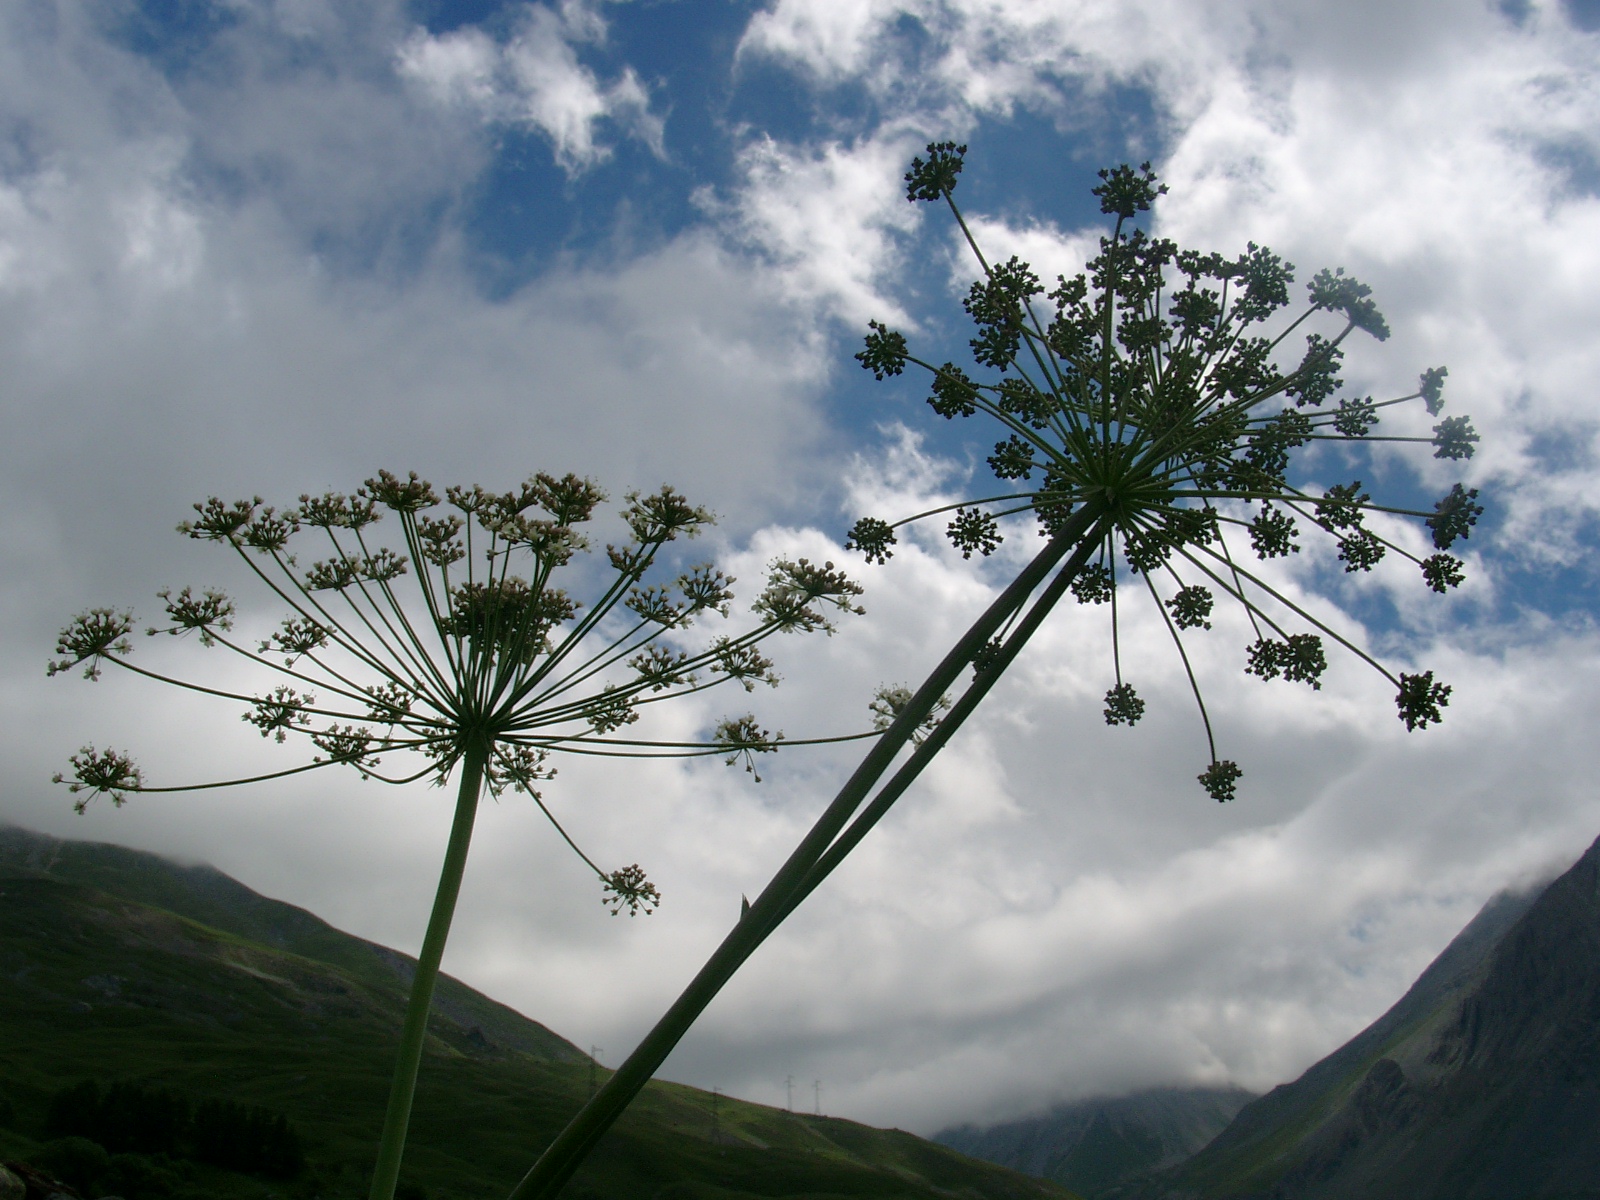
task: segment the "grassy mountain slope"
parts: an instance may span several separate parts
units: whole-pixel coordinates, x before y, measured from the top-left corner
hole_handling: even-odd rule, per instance
[[[0,830],[0,1083],[15,1116],[0,1132],[0,1158],[31,1154],[49,1096],[83,1078],[153,1081],[197,1096],[225,1097],[285,1112],[304,1135],[312,1172],[286,1189],[307,1196],[363,1196],[400,1024],[408,958],[338,932],[304,911],[259,896],[219,873],[111,846],[64,842],[10,829]],[[802,1116],[659,1082],[646,1089],[567,1192],[574,1197],[744,1200],[755,1197],[991,1198],[998,1200],[1071,1197],[1059,1187],[970,1159],[913,1136],[834,1119]],[[591,1064],[571,1043],[455,981],[442,979],[415,1111],[406,1178],[443,1197],[501,1197],[588,1093]],[[188,1194],[264,1199],[286,1187],[201,1168]]]
[[[337,968],[382,992],[396,984],[409,985],[415,960],[388,948],[345,934],[303,909],[260,895],[208,865],[180,865],[158,856],[114,845],[49,838],[12,827],[0,827],[0,871],[6,868],[88,886],[128,900],[172,913],[244,940]],[[433,1009],[464,1030],[476,1027],[493,1043],[554,1061],[587,1062],[587,1057],[574,1045],[545,1028],[445,975],[436,987]]]
[[[1542,890],[1492,900],[1386,1015],[1301,1077],[1250,1104],[1215,1142],[1152,1187],[1129,1190],[1128,1195],[1233,1200],[1331,1200],[1352,1195],[1378,1200],[1565,1200],[1600,1197],[1600,845],[1599,841],[1567,873]]]
[[[933,1140],[969,1155],[1054,1181],[1093,1197],[1126,1180],[1186,1160],[1221,1133],[1255,1094],[1239,1089],[1165,1089],[1151,1089],[1120,1098],[1094,1098],[1063,1105],[1043,1116],[999,1124],[985,1129],[965,1126],[940,1131]]]

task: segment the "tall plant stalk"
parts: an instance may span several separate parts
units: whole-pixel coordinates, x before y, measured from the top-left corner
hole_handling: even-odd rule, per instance
[[[750,956],[851,851],[908,788],[982,700],[1068,588],[1098,542],[1097,513],[1087,506],[1039,553],[967,631],[913,695],[785,863],[681,995],[602,1088],[567,1125],[510,1194],[513,1200],[533,1200],[557,1195],[601,1137],[643,1087],[712,1000]],[[941,708],[944,697],[976,659],[982,664],[957,700],[925,737],[922,731]],[[902,750],[917,742],[913,753],[875,797],[871,792]],[[1066,556],[1067,563],[1025,610],[1029,597]]]
[[[255,694],[212,687],[131,662],[133,613],[104,607],[80,614],[60,635],[50,674],[81,667],[94,680],[106,666],[243,705],[243,720],[279,744],[305,739],[315,752],[308,762],[244,779],[154,787],[128,754],[85,745],[62,776],[80,812],[98,794],[121,806],[130,794],[184,791],[280,778],[341,765],[388,783],[457,779],[457,801],[449,843],[411,990],[370,1193],[371,1200],[390,1200],[398,1180],[433,992],[466,866],[476,810],[484,790],[523,792],[601,882],[601,899],[613,913],[650,914],[660,895],[638,864],[603,871],[561,825],[539,789],[556,775],[549,758],[556,753],[626,757],[721,756],[754,772],[754,756],[773,751],[780,740],[750,714],[722,719],[702,740],[661,741],[625,735],[651,706],[729,683],[749,690],[778,680],[760,644],[778,632],[831,630],[828,609],[854,613],[861,588],[830,564],[776,560],[742,631],[686,647],[683,631],[712,614],[730,615],[733,580],[706,563],[675,572],[664,548],[710,524],[711,515],[667,487],[652,495],[630,494],[621,515],[629,538],[605,549],[611,570],[584,605],[557,585],[563,569],[590,544],[581,529],[605,496],[587,479],[538,475],[509,493],[450,487],[442,499],[425,480],[382,472],[351,495],[306,496],[284,513],[253,500],[202,502],[180,532],[233,550],[249,572],[290,613],[264,642],[234,638],[235,603],[219,590],[162,592],[168,625],[147,629],[148,635],[195,635],[204,647],[226,649],[267,680]],[[392,753],[420,755],[421,767],[395,773],[383,764]],[[307,534],[330,556],[307,565],[299,551]],[[384,545],[378,523],[387,511],[399,532]]]
[[[1335,271],[1313,278],[1307,310],[1271,336],[1257,328],[1288,304],[1294,267],[1254,244],[1236,260],[1184,251],[1135,227],[1163,191],[1148,166],[1103,171],[1095,194],[1116,224],[1085,273],[1047,294],[1055,309],[1048,320],[1036,315],[1043,286],[1025,262],[992,263],[983,255],[953,197],[966,148],[938,142],[906,174],[908,200],[946,202],[983,272],[965,301],[978,330],[972,356],[990,379],[913,357],[903,336],[874,321],[858,360],[880,380],[918,365],[932,378],[931,408],[945,419],[985,416],[1004,436],[989,459],[1001,491],[892,522],[864,517],[852,528],[849,544],[880,564],[891,558],[899,527],[953,511],[946,533],[965,557],[992,554],[1018,516],[1031,513],[1050,540],[909,698],[837,797],[671,1008],[608,1083],[561,1132],[511,1194],[513,1200],[551,1200],[739,966],[853,849],[956,733],[1068,589],[1081,604],[1110,603],[1113,677],[1104,713],[1107,724],[1136,724],[1145,703],[1121,676],[1117,561],[1157,603],[1199,705],[1211,762],[1198,779],[1215,800],[1232,800],[1242,771],[1216,752],[1216,738],[1182,634],[1209,628],[1217,594],[1242,605],[1257,637],[1247,651],[1247,673],[1320,686],[1324,633],[1396,683],[1399,717],[1409,730],[1438,721],[1451,691],[1428,672],[1394,674],[1243,562],[1241,536],[1262,561],[1299,552],[1297,519],[1333,538],[1346,571],[1370,571],[1389,553],[1417,564],[1428,587],[1441,594],[1463,582],[1463,563],[1445,551],[1469,535],[1483,508],[1459,483],[1430,512],[1374,503],[1358,481],[1319,488],[1287,474],[1294,451],[1338,442],[1353,450],[1378,442],[1429,444],[1439,459],[1469,459],[1478,437],[1465,417],[1446,418],[1431,430],[1371,437],[1380,410],[1420,400],[1431,417],[1440,411],[1443,367],[1423,372],[1416,391],[1392,400],[1337,398],[1342,343],[1358,330],[1384,340],[1390,332],[1365,286]],[[1422,557],[1392,533],[1365,525],[1369,513],[1422,519],[1438,552]],[[1297,366],[1278,366],[1285,338],[1320,313],[1340,320],[1328,336],[1312,331]],[[941,719],[944,693],[970,665],[974,678]],[[871,791],[908,744],[914,751],[875,795]],[[1288,632],[1289,620],[1318,632]]]
[[[393,1196],[399,1177],[434,990],[466,867],[474,823],[483,785],[484,769],[490,749],[485,738],[469,740],[462,758],[455,812],[435,898],[411,986],[368,1200],[384,1200]]]

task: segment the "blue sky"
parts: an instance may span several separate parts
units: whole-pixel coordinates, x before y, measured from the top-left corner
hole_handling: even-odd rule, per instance
[[[1063,613],[915,797],[755,963],[668,1066],[672,1077],[780,1103],[784,1076],[823,1078],[833,1111],[918,1129],[1020,1113],[1066,1097],[1166,1083],[1281,1082],[1374,1018],[1489,895],[1572,860],[1600,829],[1584,716],[1596,701],[1596,321],[1600,319],[1600,19],[1593,4],[1126,0],[774,0],[760,4],[191,0],[183,4],[25,0],[0,12],[0,559],[2,820],[202,858],[372,938],[415,945],[441,840],[438,796],[328,781],[197,800],[152,797],[76,820],[45,780],[85,740],[126,742],[167,779],[260,758],[236,719],[113,680],[92,689],[41,675],[56,628],[88,604],[141,602],[172,581],[223,582],[171,529],[199,496],[350,489],[382,465],[502,486],[542,468],[593,473],[616,493],[669,479],[722,515],[711,553],[749,579],[779,552],[844,559],[842,532],[859,511],[895,515],[966,489],[994,440],[931,416],[914,381],[877,384],[851,360],[869,317],[898,323],[930,357],[963,359],[966,262],[942,213],[904,203],[900,174],[930,138],[971,145],[959,197],[986,247],[1070,272],[1094,246],[1096,169],[1150,158],[1173,189],[1152,214],[1157,231],[1202,250],[1269,244],[1310,274],[1340,264],[1375,287],[1395,336],[1351,350],[1351,392],[1398,395],[1427,367],[1449,364],[1449,413],[1470,413],[1485,440],[1466,467],[1387,455],[1337,468],[1420,500],[1463,478],[1488,500],[1463,594],[1438,603],[1397,574],[1349,580],[1327,556],[1303,555],[1279,580],[1399,666],[1433,665],[1457,687],[1444,727],[1405,738],[1381,679],[1337,662],[1320,694],[1241,678],[1242,629],[1223,625],[1198,653],[1214,717],[1248,778],[1239,802],[1219,809],[1191,783],[1204,743],[1155,620],[1130,616],[1125,649],[1152,707],[1139,730],[1107,730],[1098,713],[1109,667],[1103,622],[1088,610]],[[621,1050],[649,1024],[849,764],[841,754],[789,755],[757,790],[743,774],[687,765],[636,775],[574,767],[554,796],[588,841],[653,868],[669,899],[647,930],[609,922],[537,816],[503,804],[475,856],[448,967],[581,1043]],[[819,648],[793,647],[766,712],[793,735],[855,719],[878,683],[914,680],[989,594],[1021,548],[977,568],[929,539],[864,575],[869,615]]]
[[[947,47],[936,32],[938,22],[907,10],[885,21],[873,53],[893,67],[889,84],[849,75],[822,81],[789,61],[752,51],[744,35],[758,9],[746,4],[640,3],[568,10],[587,14],[587,29],[568,18],[565,45],[576,67],[603,88],[630,74],[640,82],[645,112],[660,124],[656,142],[609,111],[589,121],[590,152],[574,159],[553,131],[507,109],[486,117],[470,167],[428,191],[365,204],[356,219],[307,220],[301,244],[339,275],[403,284],[451,242],[465,276],[486,301],[502,301],[558,269],[599,270],[696,232],[718,232],[715,198],[740,187],[740,154],[759,138],[794,147],[859,142],[909,118],[939,137],[941,119],[976,149],[960,188],[964,206],[1016,226],[1043,222],[1064,230],[1096,227],[1100,216],[1091,192],[1099,166],[1164,157],[1179,129],[1168,101],[1147,79],[1054,73],[1049,88],[993,106],[931,116],[916,96]],[[103,10],[106,38],[150,65],[179,101],[199,113],[211,108],[246,52],[289,87],[302,75],[362,76],[382,90],[384,62],[378,57],[385,19],[415,22],[410,36],[438,45],[479,37],[503,51],[530,37],[527,4],[440,4],[346,16],[347,40],[296,36],[292,23],[273,28],[245,7],[196,4],[115,6]],[[817,399],[832,431],[844,442],[871,442],[884,421],[906,421],[924,430],[930,449],[969,461],[982,459],[989,445],[958,426],[920,420],[918,384],[876,386],[850,371],[849,348],[860,325],[832,312],[821,328],[834,364],[827,391]],[[962,357],[965,328],[946,254],[947,224],[937,212],[918,228],[899,230],[886,294],[919,322],[938,357]],[[1491,619],[1526,606],[1569,620],[1592,612],[1588,553],[1558,564],[1505,562]],[[242,158],[199,145],[185,167],[191,185],[226,205],[272,185],[272,153]],[[1593,159],[1582,136],[1548,138],[1536,157],[1570,193],[1594,190]],[[1526,453],[1559,469],[1571,468],[1578,444],[1560,427],[1532,433]],[[1528,25],[1533,9],[1502,9],[1508,32]],[[1596,545],[1591,523],[1577,522],[1570,531],[1586,552]],[[1360,615],[1384,625],[1395,618],[1385,605],[1366,604]],[[1592,20],[1580,4],[1561,10],[1581,30]],[[1428,505],[1425,487],[1405,487],[1403,502]],[[1480,538],[1501,516],[1492,505]]]
[[[786,64],[738,51],[754,9],[749,4],[638,3],[603,9],[604,34],[570,42],[577,64],[603,82],[633,71],[649,91],[648,108],[661,119],[660,146],[652,146],[606,116],[594,120],[594,160],[566,161],[558,139],[531,121],[506,117],[488,122],[471,169],[427,194],[364,210],[356,227],[307,221],[303,244],[343,274],[394,277],[418,270],[444,239],[460,239],[463,264],[484,298],[502,299],[562,264],[604,269],[618,258],[718,224],[698,196],[738,186],[738,153],[759,137],[791,145],[870,137],[878,126],[901,119],[902,95],[883,96],[852,79],[819,87]],[[1100,166],[1160,156],[1163,119],[1151,90],[1118,80],[1091,97],[1069,79],[1063,95],[995,114],[963,114],[961,136],[980,148],[963,180],[962,197],[972,207],[1017,221],[1046,220],[1066,228],[1096,223],[1100,214],[1091,193]],[[245,10],[200,3],[126,6],[104,25],[109,37],[151,66],[182,102],[203,110],[239,59],[241,34],[260,34],[249,41],[288,82],[301,73],[346,75],[361,70],[344,44],[287,39],[252,26]],[[530,6],[513,4],[426,4],[409,11],[419,33],[438,39],[482,33],[501,45],[516,41]],[[964,325],[946,269],[916,270],[915,237],[906,237],[898,302],[912,306],[960,354]],[[225,203],[240,198],[274,169],[270,156],[223,162],[201,146],[185,167],[194,185]],[[830,415],[854,437],[870,436],[888,396],[846,375]],[[888,42],[910,75],[936,48],[917,19],[898,20]],[[857,329],[841,320],[827,331],[840,342],[835,357],[846,366]],[[871,391],[875,407],[856,402],[856,393]]]

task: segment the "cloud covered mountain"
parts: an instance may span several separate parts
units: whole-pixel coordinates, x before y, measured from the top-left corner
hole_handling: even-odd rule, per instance
[[[1221,1133],[1255,1094],[1239,1088],[1160,1088],[1114,1098],[1096,1098],[1059,1106],[1043,1116],[1002,1123],[985,1129],[969,1125],[950,1128],[936,1134],[934,1140],[966,1154],[1060,1183],[1091,1198],[1128,1179],[1187,1160]]]
[[[1293,1082],[1277,1088],[1250,1105],[1203,1151],[1150,1187],[1129,1189],[1124,1195],[1242,1200],[1326,1200],[1357,1195],[1375,1200],[1491,1200],[1600,1196],[1600,887],[1599,840],[1566,873],[1544,888],[1494,898],[1383,1018]]]

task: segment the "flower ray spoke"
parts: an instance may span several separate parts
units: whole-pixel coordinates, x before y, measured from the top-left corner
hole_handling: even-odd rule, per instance
[[[431,999],[482,792],[511,786],[530,794],[566,843],[577,848],[533,787],[555,774],[545,761],[552,752],[619,758],[726,756],[730,748],[720,725],[676,740],[616,737],[644,705],[656,705],[729,682],[777,684],[773,664],[755,649],[768,636],[833,628],[834,611],[854,613],[861,588],[831,564],[779,561],[755,602],[756,628],[691,653],[669,648],[676,635],[713,612],[727,616],[735,582],[707,562],[669,575],[661,550],[708,527],[714,518],[670,488],[628,495],[621,514],[631,539],[608,550],[610,573],[562,571],[591,545],[581,529],[605,496],[587,479],[538,475],[507,493],[452,487],[441,497],[423,480],[380,472],[353,493],[306,497],[282,514],[256,500],[203,502],[181,532],[234,550],[258,590],[289,613],[255,650],[227,635],[236,614],[234,601],[218,591],[164,592],[169,632],[227,648],[232,663],[268,681],[257,690],[187,679],[157,663],[130,662],[132,612],[91,608],[61,632],[50,674],[80,668],[96,679],[108,661],[148,680],[243,706],[243,720],[265,738],[307,749],[311,761],[258,775],[178,786],[151,785],[128,755],[84,747],[60,777],[80,811],[93,796],[108,795],[118,807],[136,793],[208,790],[288,777],[333,766],[350,767],[364,780],[400,785],[457,779],[456,816],[408,1006],[372,1190],[373,1200],[393,1200]],[[606,872],[585,856],[610,911],[650,912],[661,898],[637,864]],[[302,567],[295,551],[304,535],[329,556]],[[870,732],[793,740],[795,745],[817,745],[879,736]],[[774,750],[774,744],[739,743],[742,751]],[[634,612],[619,622],[619,604]]]

